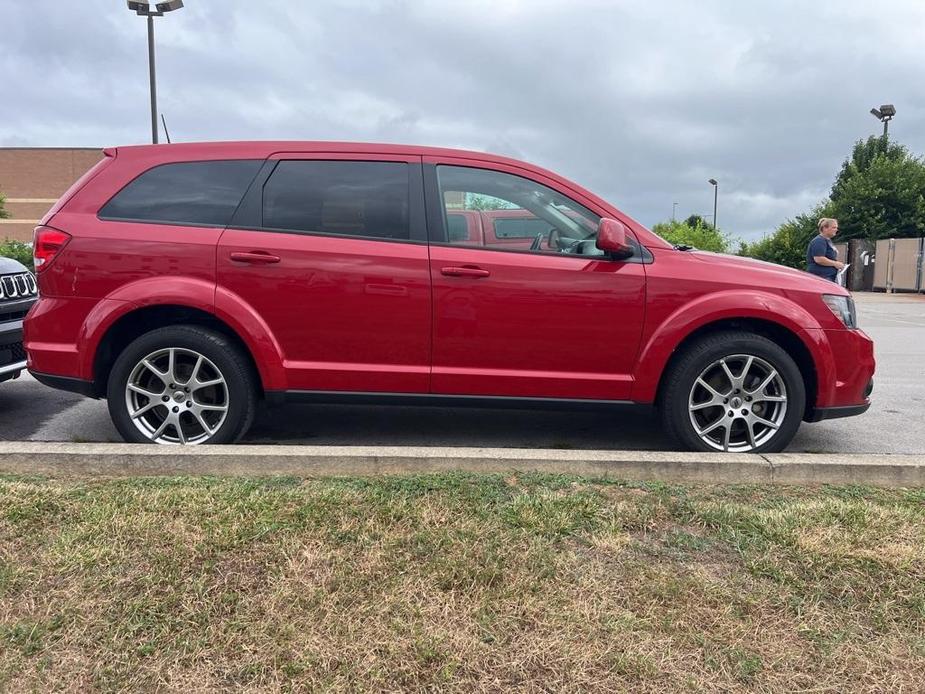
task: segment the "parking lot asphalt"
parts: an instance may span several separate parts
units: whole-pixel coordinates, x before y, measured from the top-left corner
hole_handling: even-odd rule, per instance
[[[310,444],[314,445],[463,446],[582,449],[675,450],[675,444],[662,433],[656,414],[649,409],[628,408],[605,412],[537,411],[457,408],[381,407],[336,405],[292,405],[261,412],[245,441],[252,443]],[[787,451],[845,453],[925,453],[925,295],[857,294],[860,326],[875,339],[877,364],[873,404],[863,416],[803,425]],[[90,400],[43,386],[26,374],[17,380],[0,384],[0,440],[116,442],[121,440],[109,419],[105,401]]]

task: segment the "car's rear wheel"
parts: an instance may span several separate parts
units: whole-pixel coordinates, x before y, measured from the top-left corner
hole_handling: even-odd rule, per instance
[[[140,337],[126,347],[116,360],[109,378],[107,397],[110,414],[118,431],[127,441],[166,444],[232,443],[243,436],[252,421],[256,405],[255,384],[248,362],[237,346],[221,333],[196,326],[172,326],[155,330]]]
[[[799,427],[805,407],[805,386],[799,368],[783,348],[763,336],[741,331],[728,331],[707,336],[687,347],[673,363],[665,378],[665,385],[660,404],[665,429],[690,450],[729,452],[777,452],[788,446]]]

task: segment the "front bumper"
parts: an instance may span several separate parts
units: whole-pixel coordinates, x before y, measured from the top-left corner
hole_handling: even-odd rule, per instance
[[[23,341],[23,319],[28,311],[36,301],[34,296],[0,303],[0,382],[16,378],[26,366],[27,359]]]
[[[869,408],[875,365],[873,341],[861,330],[806,330],[804,334],[815,343],[816,353],[815,358],[817,385],[813,406],[808,407],[804,415],[804,421],[813,422],[861,414]]]
[[[22,327],[22,319],[0,323],[0,382],[17,377],[26,366],[26,354],[23,346]]]
[[[25,360],[14,362],[8,364],[0,366],[0,382],[12,379],[17,378],[27,365]]]
[[[833,407],[811,408],[804,416],[804,421],[809,422],[817,422],[825,420],[859,415],[865,413],[869,408],[871,403],[869,401],[859,405]]]

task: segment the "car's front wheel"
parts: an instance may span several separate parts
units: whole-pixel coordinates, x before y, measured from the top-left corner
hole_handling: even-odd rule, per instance
[[[788,445],[799,427],[805,408],[805,386],[798,366],[783,348],[765,337],[748,332],[730,331],[707,336],[686,348],[674,362],[665,377],[665,385],[660,405],[665,429],[690,450],[732,452],[778,452]]]
[[[250,426],[256,405],[255,384],[248,362],[237,346],[220,333],[197,326],[170,326],[152,331],[140,337],[126,347],[116,360],[109,378],[107,395],[110,415],[120,434],[129,442],[172,444],[230,443],[239,439]]]

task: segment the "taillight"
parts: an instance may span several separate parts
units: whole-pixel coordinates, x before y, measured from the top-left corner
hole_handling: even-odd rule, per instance
[[[34,231],[33,253],[36,272],[43,272],[71,238],[69,234],[54,228],[43,226],[37,226]]]

